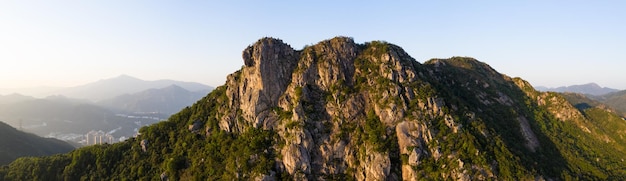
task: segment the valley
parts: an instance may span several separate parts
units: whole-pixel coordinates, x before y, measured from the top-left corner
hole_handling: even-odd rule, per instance
[[[166,119],[172,114],[187,106],[206,95],[213,88],[195,83],[173,81],[169,80],[155,81],[145,81],[124,75],[117,77],[99,81],[85,85],[60,90],[55,93],[70,92],[81,92],[85,95],[105,95],[104,92],[113,92],[102,88],[106,87],[118,87],[115,94],[106,94],[114,97],[102,100],[106,96],[84,97],[67,97],[78,94],[62,94],[48,96],[44,98],[37,98],[16,93],[0,96],[0,120],[22,131],[33,133],[43,137],[54,138],[70,142],[78,146],[92,145],[93,141],[89,142],[87,138],[92,133],[98,133],[109,138],[107,143],[115,143],[135,136],[141,127],[153,124]],[[180,84],[196,91],[193,92],[177,85]]]

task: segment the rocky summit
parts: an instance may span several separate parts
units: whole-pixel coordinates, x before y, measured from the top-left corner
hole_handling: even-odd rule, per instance
[[[613,113],[602,109],[578,109],[557,93],[538,92],[526,81],[501,74],[485,63],[466,57],[430,60],[422,64],[413,59],[400,47],[386,42],[376,41],[359,44],[349,37],[337,37],[297,50],[276,38],[263,38],[243,50],[243,68],[228,76],[225,85],[219,87],[192,106],[184,109],[163,122],[141,129],[139,136],[121,143],[82,148],[68,154],[37,158],[20,159],[0,169],[0,175],[7,180],[30,180],[38,178],[61,180],[97,179],[114,180],[348,180],[537,180],[599,179],[626,180],[626,123]]]

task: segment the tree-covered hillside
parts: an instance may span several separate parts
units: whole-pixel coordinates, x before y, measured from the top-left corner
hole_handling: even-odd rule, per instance
[[[601,96],[597,96],[591,97],[615,109],[625,118],[626,118],[626,90],[622,91],[606,94]]]
[[[0,165],[7,165],[18,158],[28,156],[43,156],[69,152],[75,148],[68,143],[50,138],[44,138],[28,133],[23,132],[16,129],[3,122],[0,122]]]

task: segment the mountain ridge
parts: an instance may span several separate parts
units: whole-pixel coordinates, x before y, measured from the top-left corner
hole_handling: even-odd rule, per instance
[[[123,74],[119,76],[107,79],[103,79],[98,81],[78,86],[63,89],[50,93],[53,95],[58,94],[73,98],[84,99],[88,99],[94,101],[98,101],[115,97],[120,95],[136,93],[142,91],[152,88],[163,88],[172,85],[177,85],[191,91],[198,91],[211,89],[211,87],[203,84],[192,82],[175,81],[166,79],[150,81],[143,80]]]
[[[113,109],[126,111],[127,112],[155,112],[170,115],[177,112],[182,108],[191,105],[198,100],[206,95],[211,90],[200,90],[192,92],[177,85],[173,84],[169,86],[161,88],[154,88],[135,93],[122,95],[97,102],[97,104]]]
[[[613,114],[600,110],[582,113],[560,95],[552,92],[538,92],[526,81],[501,74],[483,62],[467,57],[454,57],[447,59],[434,59],[423,64],[417,62],[400,47],[386,42],[375,41],[358,44],[350,37],[336,37],[296,51],[281,40],[273,38],[263,38],[246,48],[242,54],[244,65],[241,69],[229,75],[225,84],[217,88],[192,106],[182,110],[165,121],[141,129],[139,137],[117,144],[83,148],[69,154],[32,160],[18,160],[0,171],[0,176],[15,180],[39,177],[43,175],[58,179],[117,179],[146,180],[151,179],[200,180],[461,180],[626,179],[626,168],[620,161],[626,153],[623,134],[626,124]],[[50,168],[45,172],[31,172],[40,166]]]
[[[621,90],[606,87],[602,87],[595,83],[586,83],[588,84],[575,85],[567,86],[563,86],[555,88],[550,88],[542,86],[537,86],[536,89],[543,91],[563,92],[567,92],[578,93],[587,94],[597,96],[603,95],[619,91]]]
[[[590,96],[590,98],[601,102],[615,109],[620,112],[625,119],[626,117],[626,90],[622,90],[624,91],[620,91],[598,96]]]
[[[43,156],[63,153],[67,153],[75,148],[69,144],[63,141],[50,138],[45,138],[37,136],[36,135],[20,131],[12,127],[5,123],[0,121],[0,165],[5,165],[20,157],[35,156]]]
[[[5,95],[0,95],[0,104],[10,104],[24,101],[36,99],[34,97],[22,95],[23,94],[14,93],[13,94]]]

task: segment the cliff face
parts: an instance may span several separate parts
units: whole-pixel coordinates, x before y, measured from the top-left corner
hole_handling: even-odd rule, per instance
[[[346,173],[350,169],[350,174],[359,180],[367,179],[380,180],[391,178],[400,179],[400,163],[392,163],[392,159],[399,161],[399,153],[416,156],[429,151],[424,145],[431,139],[424,139],[423,134],[430,138],[430,132],[424,124],[405,118],[406,113],[424,117],[443,116],[436,98],[419,95],[419,86],[428,86],[418,80],[417,63],[398,47],[379,42],[375,42],[370,45],[357,45],[351,38],[340,37],[318,43],[297,52],[279,40],[266,38],[245,49],[243,55],[246,66],[240,71],[229,76],[227,82],[226,94],[231,102],[223,111],[225,116],[218,117],[220,129],[229,131],[242,130],[249,126],[259,127],[276,131],[286,144],[278,149],[280,156],[278,165],[289,174],[301,179]],[[401,145],[391,148],[387,145],[374,146],[381,143],[363,143],[363,135],[353,134],[347,130],[362,129],[369,116],[380,135],[371,135],[370,139],[397,143],[396,129],[400,129]],[[420,105],[408,106],[413,101]],[[417,147],[411,150],[407,147]],[[392,172],[392,167],[397,170]]]
[[[560,178],[597,179],[624,178],[626,169],[619,161],[626,152],[623,146],[626,127],[625,122],[611,121],[617,129],[609,130],[578,110],[557,94],[536,92],[526,81],[500,74],[489,66],[472,58],[458,57],[447,59],[436,59],[420,64],[396,45],[377,41],[359,44],[346,37],[335,37],[297,51],[280,40],[271,38],[261,39],[243,51],[244,68],[228,76],[226,83],[192,106],[171,117],[170,120],[141,130],[142,135],[116,146],[104,148],[104,153],[121,151],[120,156],[106,163],[134,163],[125,168],[115,167],[77,170],[72,166],[78,151],[65,158],[70,165],[57,172],[58,178],[74,178],[71,173],[97,177],[103,168],[102,178],[116,178],[147,179],[162,176],[177,179],[244,179],[267,180],[291,179],[298,180],[421,180],[426,179],[481,180],[541,179]],[[29,178],[16,176],[9,178]]]

